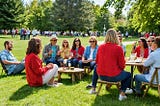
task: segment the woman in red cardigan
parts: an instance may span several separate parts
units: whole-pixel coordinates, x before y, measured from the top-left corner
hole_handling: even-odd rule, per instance
[[[72,48],[71,51],[72,55],[70,60],[67,61],[72,63],[70,64],[74,67],[78,67],[77,66],[79,62],[79,60],[82,60],[82,57],[84,53],[85,48],[81,45],[81,42],[79,38],[75,38],[73,42]]]
[[[120,101],[127,98],[127,96],[125,94],[126,88],[129,88],[130,86],[131,78],[131,74],[128,72],[124,71],[125,65],[124,53],[122,48],[123,47],[119,46],[119,42],[116,31],[112,29],[109,29],[107,32],[105,39],[105,43],[99,46],[97,53],[96,59],[96,63],[97,65],[94,69],[94,71],[92,79],[92,90],[89,92],[92,94],[96,93],[95,89],[96,87],[98,76],[99,74],[100,79],[103,80],[113,82],[121,81],[121,90],[119,95],[119,99]]]
[[[145,38],[141,37],[138,41],[138,45],[136,48],[136,43],[134,43],[132,49],[131,53],[136,53],[136,57],[138,58],[139,57],[143,58],[147,58],[149,54],[149,51],[147,41],[146,42]],[[138,71],[141,73],[143,73],[143,66],[137,66]]]
[[[49,86],[57,86],[57,82],[54,81],[54,77],[58,75],[58,66],[55,64],[50,63],[44,67],[42,66],[42,62],[38,56],[38,54],[40,54],[42,48],[41,44],[41,40],[37,38],[33,38],[28,42],[28,46],[26,54],[25,62],[25,66],[27,81],[30,87],[31,86],[42,86],[43,84],[47,84]]]

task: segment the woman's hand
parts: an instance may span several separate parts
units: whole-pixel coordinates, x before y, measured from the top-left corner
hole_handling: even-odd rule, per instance
[[[49,63],[49,65],[48,63],[46,67],[49,69],[51,69],[55,66],[54,65],[53,63]]]

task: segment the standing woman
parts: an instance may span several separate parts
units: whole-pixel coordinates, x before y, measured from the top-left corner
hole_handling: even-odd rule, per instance
[[[84,48],[81,44],[81,42],[79,38],[75,38],[73,42],[72,48],[71,51],[72,55],[70,60],[71,64],[71,66],[76,67],[77,67],[79,60],[82,60],[82,57],[85,49]],[[68,60],[68,62],[69,62],[69,61]]]
[[[28,45],[26,55],[25,62],[25,66],[27,81],[30,87],[31,86],[42,86],[43,84],[47,84],[49,86],[57,86],[57,82],[54,79],[54,77],[58,75],[58,66],[55,64],[51,63],[47,64],[44,68],[42,65],[42,62],[38,56],[40,54],[42,47],[41,40],[37,38],[32,38],[28,43]]]

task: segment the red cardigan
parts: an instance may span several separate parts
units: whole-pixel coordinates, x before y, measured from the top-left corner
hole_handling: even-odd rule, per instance
[[[78,60],[82,60],[82,57],[85,49],[82,45],[80,48],[79,46],[78,53],[80,55],[82,56],[78,58]],[[73,58],[77,57],[76,56],[76,50],[71,49],[71,51],[73,54]]]
[[[44,75],[44,73],[48,71],[48,68],[46,67],[42,67],[42,62],[38,56],[33,53],[32,53],[28,55],[27,55],[25,59],[25,66],[27,81],[30,86],[42,86],[43,84],[42,79],[42,75]]]
[[[147,58],[149,54],[149,51],[147,47],[145,50],[144,48],[144,51],[143,58]],[[140,46],[138,46],[137,48],[136,46],[135,53],[137,53],[136,56],[139,57],[140,57]]]
[[[124,55],[122,47],[119,46],[119,45],[111,43],[106,43],[101,45],[100,45],[97,52],[97,56],[96,60],[97,66],[97,71],[98,75],[105,76],[113,77],[118,75],[124,70],[125,66],[125,62]]]

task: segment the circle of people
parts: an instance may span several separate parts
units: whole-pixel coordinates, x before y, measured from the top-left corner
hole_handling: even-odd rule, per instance
[[[50,39],[50,43],[44,47],[42,54],[42,61],[38,56],[41,52],[42,46],[41,39],[34,37],[29,41],[26,53],[26,57],[21,62],[17,60],[11,52],[13,47],[13,41],[5,41],[4,44],[5,49],[0,52],[0,58],[2,62],[5,66],[7,71],[7,75],[14,75],[20,73],[25,69],[26,71],[26,78],[29,86],[41,86],[45,84],[49,86],[57,87],[59,83],[54,79],[58,74],[58,67],[67,66],[70,64],[73,68],[74,67],[84,68],[84,66],[89,66],[91,70],[93,70],[92,82],[91,87],[90,94],[96,94],[96,87],[98,78],[105,81],[114,82],[120,81],[121,85],[119,97],[118,99],[121,101],[127,98],[126,94],[126,90],[131,87],[131,76],[130,72],[125,71],[125,65],[126,59],[125,61],[126,48],[124,44],[123,46],[122,39],[122,34],[118,33],[113,29],[109,29],[106,34],[105,38],[104,43],[98,46],[98,42],[95,36],[91,36],[89,39],[89,45],[84,48],[81,44],[81,40],[78,38],[74,38],[72,48],[70,49],[69,41],[65,38],[62,42],[62,46],[61,50],[57,44],[58,38],[56,35],[52,35]],[[132,47],[131,53],[136,53],[136,57],[147,58],[144,62],[144,67],[150,67],[149,72],[143,74],[142,67],[138,67],[139,74],[134,75],[135,85],[135,90],[137,94],[141,94],[141,86],[142,82],[149,82],[153,73],[155,67],[159,67],[160,63],[160,36],[157,37],[150,37],[147,39],[141,37],[138,41],[138,46],[135,42]],[[43,66],[43,62],[47,63]]]

